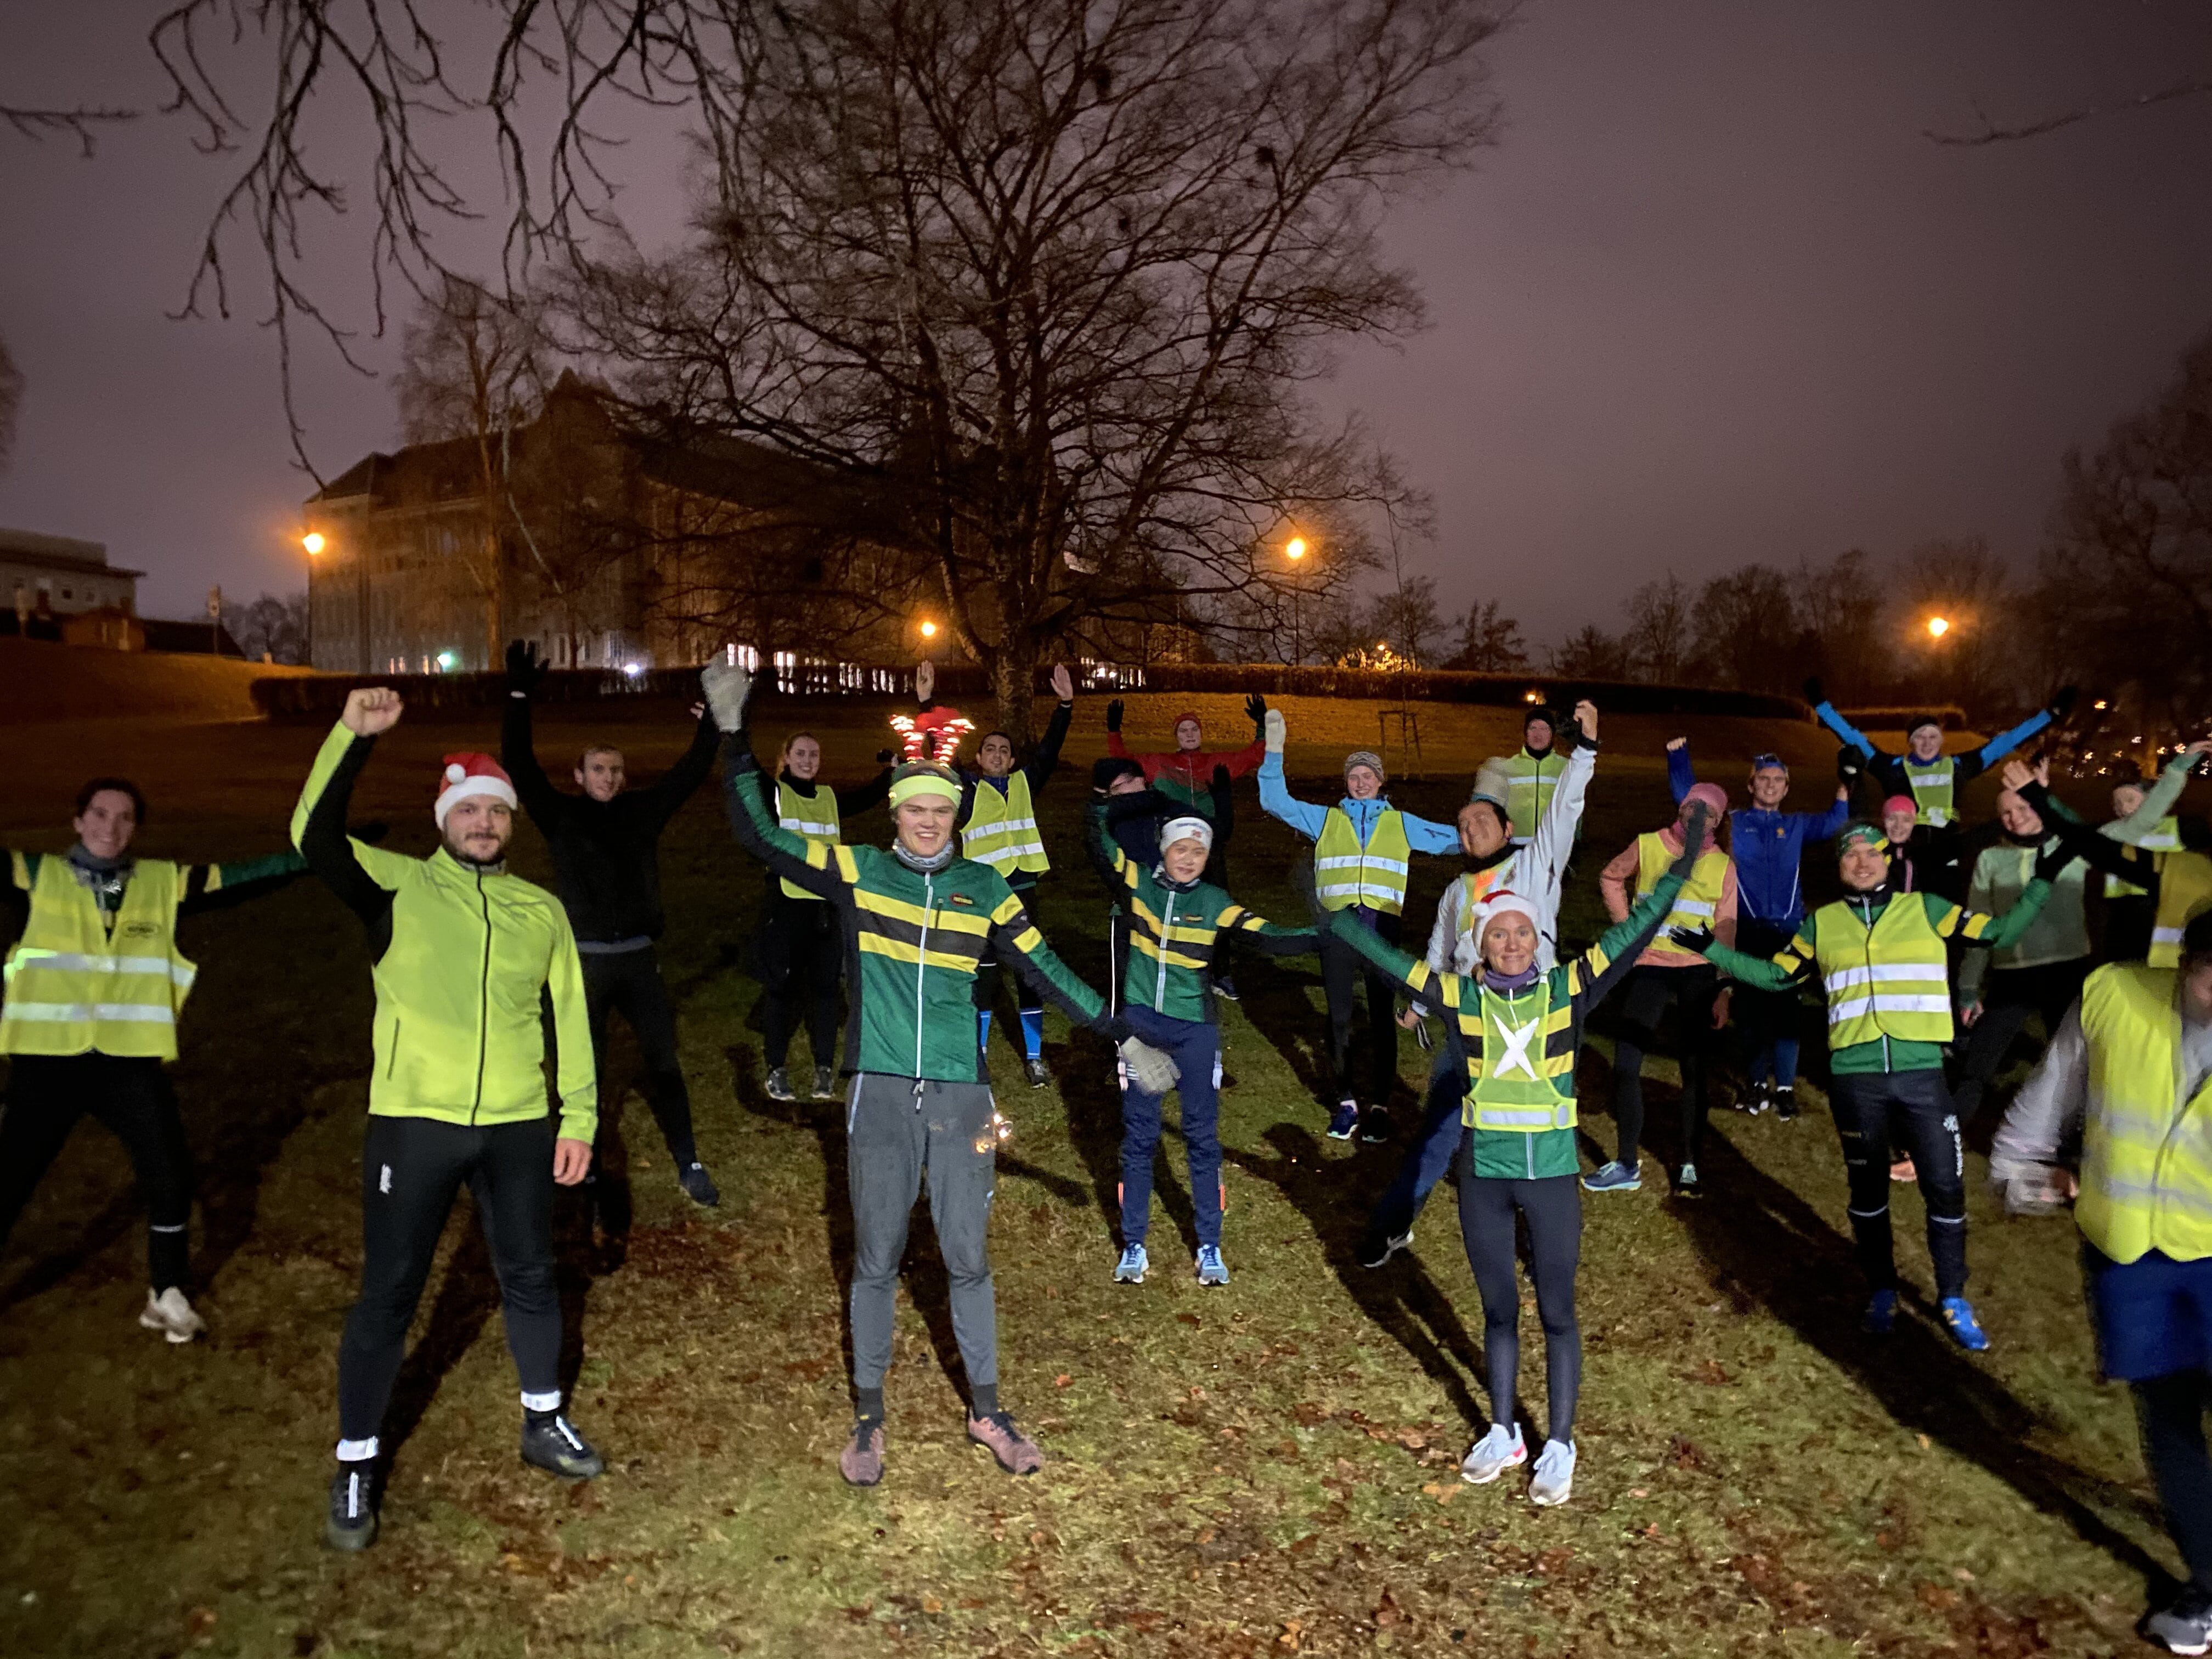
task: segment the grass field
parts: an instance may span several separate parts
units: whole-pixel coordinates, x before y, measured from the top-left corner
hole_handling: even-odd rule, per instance
[[[1644,1193],[1589,1201],[1581,1286],[1588,1358],[1575,1502],[1539,1513],[1516,1481],[1467,1488],[1451,1467],[1480,1424],[1480,1316],[1446,1191],[1390,1269],[1362,1271],[1350,1250],[1396,1151],[1327,1143],[1314,1099],[1320,990],[1302,963],[1249,965],[1226,1019],[1229,1288],[1200,1293],[1176,1267],[1190,1218],[1173,1137],[1151,1285],[1109,1284],[1118,1115],[1103,1045],[1049,1024],[1055,1090],[1020,1087],[1009,1049],[993,1055],[1011,1119],[994,1231],[1006,1399],[1048,1453],[1042,1475],[1015,1483],[963,1442],[940,1271],[920,1218],[890,1393],[890,1473],[874,1492],[846,1490],[833,1464],[848,1417],[839,1273],[849,1253],[838,1109],[767,1102],[742,945],[762,887],[703,790],[667,837],[668,942],[703,1152],[727,1194],[719,1212],[690,1206],[634,1091],[610,1170],[635,1203],[627,1234],[596,1239],[577,1208],[562,1217],[577,1419],[611,1459],[603,1480],[566,1490],[516,1462],[514,1392],[484,1253],[462,1207],[400,1388],[384,1542],[359,1559],[320,1548],[337,1332],[354,1291],[369,990],[357,925],[314,883],[186,924],[185,948],[203,964],[176,1075],[202,1176],[196,1259],[213,1340],[178,1351],[136,1329],[143,1233],[120,1153],[94,1128],[75,1139],[0,1259],[0,1650],[27,1655],[635,1655],[1601,1653],[2118,1653],[2170,1554],[2138,1461],[2124,1392],[2095,1382],[2069,1222],[2005,1223],[1972,1180],[1973,1291],[1996,1346],[1970,1359],[1934,1332],[1917,1200],[1898,1201],[1911,1316],[1886,1348],[1859,1340],[1836,1137],[1817,1097],[1796,1125],[1717,1114],[1701,1205]],[[0,836],[58,851],[75,784],[96,769],[134,772],[155,799],[143,853],[199,859],[274,848],[319,727],[88,721],[0,729]],[[1680,722],[1609,720],[1566,933],[1596,929],[1595,866],[1668,811],[1659,746]],[[1075,849],[1099,709],[1085,702],[1066,769],[1042,800],[1055,859],[1042,920],[1080,971],[1100,976],[1102,902]],[[392,819],[394,847],[428,851],[434,762],[493,740],[489,720],[403,724],[364,778],[357,814]],[[1402,805],[1448,817],[1476,759],[1518,736],[1511,711],[1425,708],[1423,776],[1394,786]],[[1826,795],[1832,746],[1808,728],[1715,720],[1687,723],[1708,772],[1738,791],[1743,755],[1776,746],[1801,766],[1800,805]],[[549,758],[614,725],[641,774],[666,765],[687,736],[668,705],[550,710],[539,733]],[[1324,790],[1344,748],[1376,741],[1374,705],[1289,701],[1292,774]],[[1240,897],[1293,920],[1293,841],[1245,791],[1236,848]],[[864,773],[881,712],[820,723],[834,772]],[[1588,1151],[1613,1143],[1604,1043],[1583,1066]],[[1128,730],[1143,743],[1188,699],[1137,698]],[[1541,1423],[1541,1342],[1528,1307],[1522,1388]],[[1654,1088],[1653,1139],[1668,1151],[1672,1079]],[[1410,1110],[1425,1059],[1406,1042],[1399,1103]],[[1425,868],[1410,908],[1423,926],[1445,871]],[[1222,734],[1239,728],[1227,697],[1199,700]],[[519,866],[542,876],[543,844],[523,830]]]

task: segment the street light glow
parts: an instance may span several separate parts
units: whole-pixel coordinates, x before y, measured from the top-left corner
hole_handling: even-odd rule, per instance
[[[920,625],[919,630],[922,637],[926,639],[933,638],[938,631],[938,626],[933,621],[925,620]]]
[[[1952,625],[1948,619],[1940,616],[1929,618],[1926,625],[1928,633],[1933,639],[1942,639],[1949,630]]]
[[[321,554],[327,545],[326,538],[319,532],[311,531],[301,538],[301,544],[305,551],[311,556]]]
[[[1285,557],[1293,562],[1302,559],[1308,550],[1308,544],[1304,538],[1293,536],[1286,544],[1285,549]]]

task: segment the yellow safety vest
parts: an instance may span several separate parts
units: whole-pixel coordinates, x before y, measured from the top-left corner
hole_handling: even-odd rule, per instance
[[[1324,908],[1338,910],[1358,905],[1392,915],[1401,914],[1408,880],[1412,848],[1405,830],[1402,814],[1395,809],[1385,809],[1376,819],[1365,847],[1361,846],[1352,821],[1340,806],[1330,807],[1316,844],[1314,868],[1317,892]]]
[[[842,840],[841,820],[835,791],[825,785],[817,785],[815,796],[810,799],[779,779],[776,787],[776,802],[779,826],[811,842],[833,846]],[[820,896],[785,878],[780,883],[783,892],[792,898],[820,902]]]
[[[2151,867],[2154,872],[2163,870],[2166,854],[2179,849],[2179,821],[2177,816],[2168,815],[2158,821],[2152,831],[2131,844],[2151,855]],[[2105,878],[2104,894],[2106,899],[2145,896],[2147,890],[2125,881],[2117,875],[2108,874]]]
[[[1450,1014],[1468,1034],[1480,1033],[1480,1057],[1470,1057],[1468,1090],[1462,1122],[1475,1127],[1510,1133],[1539,1133],[1577,1125],[1571,1000],[1553,1004],[1551,975],[1540,975],[1526,991],[1509,997],[1455,975],[1443,981]]]
[[[1525,748],[1506,760],[1507,789],[1506,808],[1516,838],[1525,840],[1532,836],[1541,822],[1565,769],[1565,757],[1555,750],[1539,759]]]
[[[1827,999],[1829,1039],[1832,1052],[1880,1040],[1945,1043],[1954,1036],[1946,942],[1928,917],[1924,901],[1917,894],[1893,895],[1870,930],[1846,902],[1824,905],[1813,918],[1815,954]]]
[[[2087,1106],[2080,1187],[2075,1218],[2087,1240],[2115,1262],[2132,1262],[2153,1249],[2181,1261],[2212,1256],[2212,1079],[2206,1079],[2186,1103],[2179,1099],[2181,1024],[2174,970],[2118,963],[2096,969],[2085,983],[2080,1012],[2087,1051]]]
[[[2178,968],[2184,929],[2195,915],[2212,907],[2212,856],[2199,851],[2179,850],[2165,854],[2160,870],[2160,890],[2148,961],[2152,967]]]
[[[1724,892],[1725,878],[1732,862],[1727,854],[1716,848],[1698,857],[1669,913],[1649,948],[1656,953],[1686,963],[1702,960],[1694,953],[1675,945],[1667,938],[1668,929],[1677,927],[1692,929],[1714,927]],[[1680,854],[1667,848],[1659,832],[1639,835],[1637,895],[1639,898],[1653,891]]]
[[[987,865],[1004,877],[1015,871],[1042,872],[1050,867],[1039,833],[1027,775],[1018,769],[1006,777],[1004,794],[990,782],[979,781],[973,789],[970,817],[963,833],[962,856]]]
[[[1908,754],[1904,762],[1905,773],[1916,805],[1916,823],[1941,828],[1951,823],[1956,817],[1954,757],[1944,756],[1924,764]]]
[[[173,1060],[178,1055],[176,1023],[196,974],[195,966],[179,953],[174,939],[175,915],[184,895],[185,870],[168,861],[143,860],[134,866],[112,929],[104,924],[94,896],[77,881],[64,857],[42,858],[31,892],[28,921],[4,966],[5,1003],[0,1009],[0,1053],[29,1055],[74,1055],[94,1050],[112,1055]],[[27,872],[22,854],[14,854],[19,884]]]

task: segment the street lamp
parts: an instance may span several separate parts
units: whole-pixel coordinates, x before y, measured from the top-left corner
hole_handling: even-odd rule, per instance
[[[311,531],[302,537],[301,544],[305,551],[312,557],[323,552],[327,545],[326,538],[319,532]]]
[[[938,631],[938,624],[932,620],[923,620],[919,626],[919,632],[925,640],[933,639]]]
[[[1285,556],[1293,562],[1303,559],[1308,550],[1308,544],[1304,538],[1294,536],[1289,539],[1285,547]]]
[[[1929,618],[1925,626],[1931,639],[1941,640],[1950,629],[1952,625],[1948,619],[1937,616]]]

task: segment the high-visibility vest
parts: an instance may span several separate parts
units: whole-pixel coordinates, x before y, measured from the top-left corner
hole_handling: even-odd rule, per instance
[[[2087,1104],[2076,1222],[2087,1241],[2115,1262],[2132,1262],[2153,1249],[2181,1261],[2212,1256],[2212,1078],[2207,1078],[2186,1103],[2179,1099],[2182,1028],[2175,970],[2116,963],[2097,969],[2086,982],[2080,1006],[2087,1055]]]
[[[2212,907],[2212,854],[2193,850],[2178,850],[2166,854],[2160,872],[2160,889],[2148,960],[2152,967],[2178,968],[2184,930],[2193,916]]]
[[[1815,955],[1827,998],[1830,1049],[1838,1050],[1887,1037],[1895,1041],[1937,1043],[1949,1042],[1954,1035],[1946,943],[1928,917],[1925,902],[1919,895],[1893,895],[1870,929],[1846,901],[1823,905],[1813,918]]]
[[[65,858],[42,858],[31,891],[28,921],[4,964],[5,1003],[0,1009],[0,1053],[27,1055],[72,1055],[95,1050],[111,1055],[173,1060],[178,1055],[176,1023],[196,974],[195,966],[179,953],[174,939],[175,915],[184,895],[185,872],[173,862],[143,860],[134,866],[112,928],[104,924],[94,895],[77,881]],[[26,872],[22,854],[17,854],[18,879]]]
[[[2163,871],[2166,854],[2179,849],[2179,820],[2176,816],[2169,815],[2159,820],[2151,832],[2131,844],[2150,855],[2150,866],[2153,871]],[[2147,890],[2112,874],[2105,877],[2104,895],[2107,899],[2145,896]]]
[[[1463,1029],[1480,1022],[1480,1057],[1470,1058],[1468,1091],[1462,1122],[1477,1128],[1531,1134],[1577,1127],[1571,999],[1553,1000],[1553,976],[1547,974],[1522,993],[1506,995],[1456,977],[1445,982],[1462,998],[1474,994],[1477,1005],[1451,1010]]]
[[[1015,871],[1042,872],[1050,867],[1038,830],[1027,775],[1018,769],[1004,779],[1004,793],[989,781],[978,781],[973,791],[970,817],[963,834],[962,856],[988,865],[1003,877]]]
[[[1330,807],[1316,844],[1314,869],[1317,894],[1325,908],[1337,910],[1358,905],[1392,915],[1401,914],[1410,870],[1411,847],[1400,811],[1386,808],[1376,818],[1365,845],[1362,846],[1352,822],[1341,806]]]
[[[1506,760],[1507,791],[1506,808],[1516,838],[1525,840],[1532,836],[1540,823],[1565,769],[1565,758],[1555,750],[1540,758],[1524,749]]]
[[[1674,945],[1667,937],[1668,929],[1678,927],[1692,929],[1714,927],[1724,892],[1725,878],[1732,862],[1727,854],[1716,848],[1699,855],[1649,950],[1686,963],[1702,960],[1695,953]],[[1638,898],[1651,893],[1680,855],[1667,847],[1659,832],[1650,832],[1638,836]]]
[[[1951,823],[1956,817],[1954,757],[1942,756],[1925,763],[1908,755],[1904,761],[1905,774],[1916,805],[1916,823],[1941,828]]]
[[[779,826],[812,842],[835,845],[842,840],[842,825],[835,790],[820,785],[811,799],[779,779],[776,787],[776,804]],[[780,882],[783,892],[793,898],[819,902],[820,896],[784,878]]]

